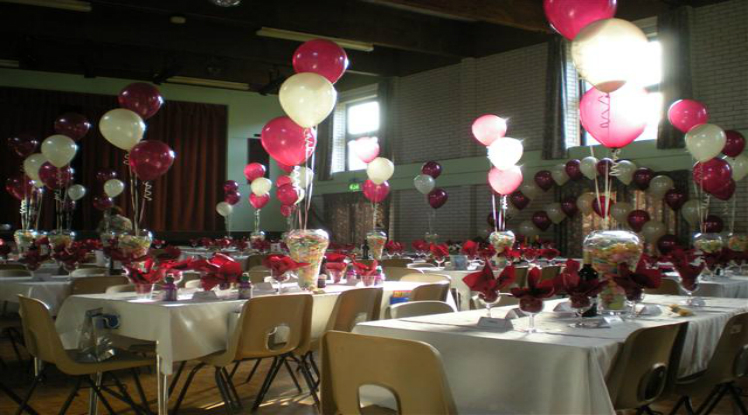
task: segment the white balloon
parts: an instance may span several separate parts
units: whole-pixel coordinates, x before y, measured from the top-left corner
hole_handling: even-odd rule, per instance
[[[297,178],[297,182],[296,184],[300,187],[304,189],[308,187],[313,181],[314,177],[314,173],[312,169],[302,166],[298,166],[294,168],[297,170],[293,173],[292,177]]]
[[[518,228],[520,233],[526,237],[531,238],[540,235],[541,231],[531,220],[526,220],[521,222]]]
[[[105,182],[104,186],[104,190],[105,194],[111,198],[113,198],[119,195],[123,192],[125,188],[125,184],[121,180],[117,179],[110,179]]]
[[[83,186],[79,184],[74,184],[68,188],[68,193],[67,191],[68,196],[71,200],[75,201],[79,200],[85,196],[86,192],[86,188]]]
[[[551,220],[554,224],[558,224],[562,222],[567,217],[562,208],[560,203],[556,202],[548,205],[545,210],[547,214]]]
[[[488,158],[495,167],[500,170],[505,170],[514,166],[521,158],[523,154],[523,145],[521,141],[510,137],[502,137],[495,140],[488,148]]]
[[[691,199],[684,203],[680,211],[683,217],[690,225],[695,226],[699,225],[700,221],[699,214],[700,210],[699,201],[694,199]]]
[[[595,194],[591,192],[586,192],[578,197],[576,203],[579,210],[584,214],[589,214],[593,212],[593,203],[595,199]]]
[[[294,204],[299,204],[305,197],[305,190],[302,188],[298,188],[297,190],[298,198]]]
[[[626,160],[619,160],[616,165],[616,170],[619,172],[617,177],[623,184],[628,185],[632,182],[634,173],[638,168],[636,164],[630,161]]]
[[[741,180],[748,175],[748,157],[745,153],[737,156],[738,157],[733,158],[725,156],[724,158],[732,168],[732,177],[736,182]]]
[[[520,185],[520,191],[526,196],[531,199],[537,198],[539,196],[544,192],[540,189],[534,181],[530,180]]]
[[[552,177],[558,186],[563,186],[570,178],[567,173],[565,168],[565,164],[559,164],[554,166],[550,169]]]
[[[653,178],[650,182],[649,186],[648,191],[655,199],[662,199],[669,190],[674,188],[674,182],[670,177],[662,175],[658,175]]]
[[[263,196],[269,193],[272,187],[272,182],[270,179],[263,177],[259,177],[252,181],[250,186],[253,193],[257,196]]]
[[[99,124],[99,128],[105,139],[117,147],[126,151],[130,151],[143,137],[146,127],[145,123],[139,115],[129,109],[118,108],[109,111],[102,116]]]
[[[435,182],[434,178],[428,175],[424,174],[420,174],[414,178],[414,185],[417,190],[422,194],[427,194],[432,191],[435,187]]]
[[[377,185],[381,184],[391,178],[394,173],[394,164],[388,159],[381,157],[376,157],[372,162],[368,164],[367,169],[367,174],[369,179]]]
[[[282,84],[279,94],[280,104],[288,116],[298,125],[305,128],[309,128],[317,125],[325,119],[333,110],[337,99],[337,93],[331,82],[319,74],[309,72],[294,74]]]
[[[617,202],[611,206],[610,209],[611,216],[620,223],[625,224],[627,223],[627,218],[630,212],[633,211],[633,205],[628,202]],[[592,200],[594,201],[594,196]]]
[[[38,190],[43,191],[45,187],[45,184],[39,180],[32,180],[33,186],[37,188]]]
[[[47,161],[46,157],[40,153],[34,153],[26,158],[23,163],[24,173],[30,178],[38,182],[42,182],[38,175],[40,167]]]
[[[216,206],[216,212],[220,215],[224,217],[226,217],[232,214],[233,212],[233,208],[229,203],[225,202],[219,202]]]
[[[724,147],[726,142],[726,135],[723,129],[716,125],[706,123],[694,127],[686,133],[685,138],[686,148],[698,162],[705,162],[719,155]]]
[[[66,136],[57,134],[59,135],[53,135],[44,140],[41,146],[41,152],[54,167],[63,167],[70,163],[74,157],[77,151],[77,146],[73,140]]]
[[[651,220],[644,224],[641,232],[647,242],[655,243],[663,236],[667,233],[667,227],[664,223],[655,220]]]
[[[598,172],[597,169],[598,159],[591,156],[589,156],[582,159],[580,163],[580,169],[584,176],[593,181],[597,176]]]
[[[609,93],[615,91],[629,81],[636,81],[644,67],[640,63],[648,42],[646,35],[634,24],[622,19],[611,18],[596,21],[583,28],[572,41],[571,52],[573,61],[579,75],[600,91]]]

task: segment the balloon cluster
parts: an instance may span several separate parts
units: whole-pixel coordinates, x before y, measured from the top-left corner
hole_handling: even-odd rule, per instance
[[[437,161],[428,161],[421,166],[421,173],[414,178],[414,186],[420,193],[426,195],[428,204],[434,209],[438,209],[444,205],[448,199],[448,194],[445,190],[436,187],[436,179],[442,174],[442,167]]]
[[[96,174],[96,179],[103,187],[103,195],[94,196],[92,201],[93,205],[97,210],[106,211],[114,206],[113,198],[119,195],[124,191],[125,183],[118,179],[118,173],[114,170],[110,168],[102,168]]]

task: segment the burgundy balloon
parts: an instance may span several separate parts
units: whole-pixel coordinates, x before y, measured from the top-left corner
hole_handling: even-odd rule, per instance
[[[544,191],[549,190],[553,186],[554,182],[551,172],[547,170],[541,170],[535,174],[534,179],[535,183]]]
[[[246,165],[243,171],[245,177],[250,183],[256,179],[264,176],[266,172],[265,166],[259,163],[254,162]]]
[[[19,134],[8,138],[8,145],[19,157],[24,159],[34,153],[39,145],[39,141],[35,138],[29,134]]]
[[[157,113],[164,102],[159,90],[156,86],[147,83],[137,82],[127,86],[119,93],[118,100],[121,107],[128,109],[136,113],[145,120],[151,117]]]
[[[92,200],[94,207],[98,210],[103,211],[111,208],[114,206],[113,199],[103,195],[99,196],[94,196]]]
[[[96,175],[96,179],[99,183],[103,183],[102,184],[111,179],[114,179],[118,177],[118,173],[114,170],[110,168],[104,168],[97,171]]]
[[[441,175],[442,171],[442,166],[438,162],[434,161],[428,161],[423,164],[421,169],[421,173],[428,175],[435,179]]]
[[[270,197],[269,193],[262,196],[258,196],[253,193],[249,195],[249,203],[256,209],[262,209],[269,202],[270,198]]]
[[[551,226],[552,222],[546,211],[537,211],[533,213],[531,220],[532,220],[533,224],[543,231],[545,231]]]
[[[642,229],[645,223],[651,219],[649,213],[643,210],[632,210],[627,217],[627,222],[632,229],[636,232],[640,232]]]
[[[710,193],[713,196],[718,199],[725,201],[729,200],[735,192],[736,188],[736,183],[733,179],[729,179],[722,187]]]
[[[283,216],[286,217],[290,216],[293,213],[294,209],[294,205],[281,205],[280,211]]]
[[[241,194],[237,191],[229,191],[227,192],[226,192],[224,197],[224,201],[232,206],[238,204],[241,200]]]
[[[427,196],[429,205],[434,209],[437,209],[441,207],[446,203],[448,199],[448,195],[446,191],[440,188],[436,188],[429,192]]]
[[[298,73],[310,72],[318,74],[326,78],[333,84],[337,82],[344,73],[348,66],[349,62],[346,53],[343,48],[334,42],[322,39],[313,39],[304,43],[296,49],[292,61],[295,72]]]
[[[367,179],[363,185],[363,193],[365,197],[373,203],[379,203],[385,200],[388,195],[390,191],[390,184],[386,181],[378,185],[372,181]]]
[[[711,193],[724,187],[732,178],[732,169],[728,162],[719,158],[714,158],[705,162],[698,162],[694,165],[692,175],[694,182],[703,188],[706,192]]]
[[[657,247],[660,253],[666,255],[679,246],[678,241],[675,235],[670,234],[666,234],[659,238],[657,242]]]
[[[267,151],[269,155],[279,163],[288,166],[294,166],[302,164],[311,156],[316,146],[316,137],[313,130],[308,128],[304,128],[298,125],[287,116],[283,116],[272,119],[264,126],[261,135],[261,141],[263,148]]]
[[[510,194],[509,199],[511,202],[517,209],[522,210],[529,205],[531,199],[518,190]]]
[[[66,113],[57,118],[54,125],[54,129],[57,134],[64,135],[76,141],[80,140],[82,138],[88,133],[91,127],[91,124],[85,116],[77,113]]]
[[[595,199],[592,204],[593,209],[596,214],[601,217],[604,217],[610,215],[610,210],[615,203],[612,199],[605,210],[606,204],[606,200],[607,200],[605,196],[600,196],[599,199]]]
[[[175,155],[171,148],[166,144],[160,141],[152,140],[143,140],[134,146],[129,153],[129,163],[132,170],[141,180],[148,181],[154,180],[167,172],[174,162]]]
[[[687,195],[683,192],[675,189],[671,189],[665,194],[664,199],[665,203],[672,209],[676,211],[680,209],[685,203],[688,199]]]
[[[290,184],[287,184],[276,189],[276,196],[279,201],[283,204],[288,205],[293,205],[298,201],[301,189],[297,187]]]
[[[742,134],[737,131],[733,130],[725,130],[726,139],[726,143],[722,151],[722,153],[730,157],[736,157],[742,153],[745,148],[746,144],[745,138]]]
[[[577,214],[579,210],[576,201],[576,197],[571,196],[564,198],[561,202],[561,207],[564,212],[567,216],[571,218]]]
[[[610,174],[610,172],[613,166],[613,160],[609,158],[604,158],[600,160],[597,162],[596,167],[599,176],[605,176],[607,171],[607,174]]]
[[[718,216],[714,215],[708,215],[704,222],[704,228],[706,233],[721,233],[724,229],[724,223],[722,219]]]
[[[39,168],[39,177],[44,185],[53,190],[57,189],[61,189],[67,186],[72,181],[74,172],[70,166],[65,166],[61,168],[57,168],[47,161]]]
[[[227,180],[224,184],[223,186],[224,192],[228,193],[229,192],[238,190],[238,184],[236,181],[232,180]]]
[[[650,182],[654,176],[654,171],[646,167],[642,167],[637,169],[634,173],[633,177],[633,181],[636,187],[641,190],[647,190]]]
[[[15,199],[22,200],[27,196],[31,196],[34,189],[33,180],[26,176],[22,172],[10,177],[6,181],[6,191],[12,195]]]
[[[580,180],[584,178],[584,176],[581,170],[581,163],[579,159],[574,159],[568,161],[565,165],[565,170],[570,179],[576,181]]]

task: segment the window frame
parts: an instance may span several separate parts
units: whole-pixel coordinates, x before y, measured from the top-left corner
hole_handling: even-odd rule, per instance
[[[344,107],[345,139],[345,148],[344,153],[345,157],[345,172],[355,172],[365,170],[366,168],[365,163],[363,168],[354,170],[351,169],[350,156],[350,143],[355,140],[362,137],[370,137],[373,135],[379,138],[380,125],[378,124],[377,129],[356,134],[349,133],[348,125],[349,119],[349,112],[351,107],[369,103],[376,102],[378,111],[381,111],[381,105],[376,95],[372,96],[349,100],[343,103]]]

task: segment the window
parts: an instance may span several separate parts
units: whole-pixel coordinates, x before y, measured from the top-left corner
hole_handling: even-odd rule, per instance
[[[354,171],[366,169],[366,164],[359,159],[351,149],[350,144],[357,139],[361,137],[377,137],[379,126],[379,104],[377,100],[351,102],[346,105],[346,157],[347,161],[346,166],[346,171]]]

